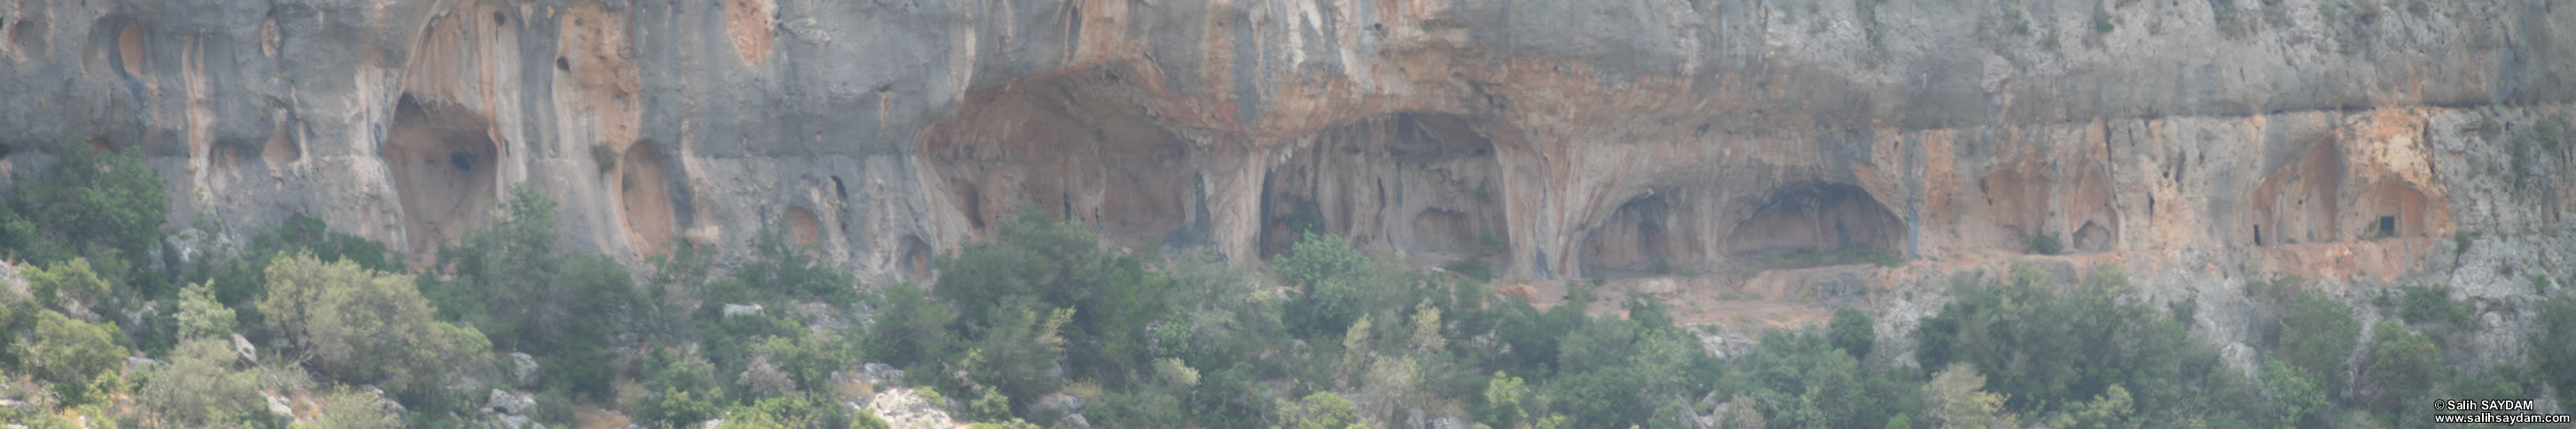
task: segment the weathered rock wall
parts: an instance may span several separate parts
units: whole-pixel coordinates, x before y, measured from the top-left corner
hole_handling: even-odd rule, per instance
[[[487,203],[519,183],[562,201],[574,247],[636,258],[688,241],[719,245],[738,257],[763,222],[784,219],[792,232],[872,283],[927,276],[927,257],[989,232],[995,218],[1018,207],[1046,208],[1096,225],[1119,246],[1212,245],[1241,261],[1260,257],[1287,233],[1279,218],[1312,203],[1324,229],[1431,264],[1478,257],[1519,278],[1607,277],[1663,264],[1712,269],[1799,248],[1880,247],[1943,266],[2020,253],[2023,233],[2058,234],[2072,250],[2157,272],[2287,272],[2389,279],[2426,270],[2453,231],[2556,230],[2567,203],[2566,155],[2515,152],[2505,138],[2561,116],[2576,93],[2575,9],[2547,1],[2371,2],[2036,1],[1874,2],[1417,0],[832,2],[811,0],[641,1],[23,1],[0,3],[0,129],[0,145],[18,149],[71,134],[142,149],[167,175],[177,225],[204,218],[260,225],[297,212],[417,251],[492,219]]]

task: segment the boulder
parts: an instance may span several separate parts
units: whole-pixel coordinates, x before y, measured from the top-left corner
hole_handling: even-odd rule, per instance
[[[759,315],[764,311],[764,307],[759,304],[755,303],[753,304],[725,304],[722,308],[722,315],[726,317],[732,317],[744,315]]]
[[[535,398],[531,395],[519,394],[499,389],[494,389],[490,392],[485,409],[495,414],[514,415],[523,414],[535,406]]]
[[[281,395],[266,395],[266,404],[270,413],[275,416],[281,419],[292,419],[294,416],[294,411],[290,405],[287,398]]]
[[[1064,416],[1056,422],[1053,428],[1072,429],[1088,429],[1092,427],[1087,421],[1087,418],[1082,415],[1077,413]]]
[[[1079,414],[1088,401],[1066,393],[1056,393],[1039,398],[1032,406],[1033,417],[1042,421],[1053,420],[1060,423]]]
[[[245,337],[237,333],[233,333],[230,337],[232,347],[239,356],[240,361],[245,364],[254,365],[258,363],[257,349],[254,344]]]
[[[535,358],[529,354],[518,352],[509,353],[510,376],[513,381],[523,386],[534,385],[539,379],[539,365]]]
[[[882,387],[900,383],[906,372],[881,363],[867,363],[862,366],[861,374],[870,384]]]

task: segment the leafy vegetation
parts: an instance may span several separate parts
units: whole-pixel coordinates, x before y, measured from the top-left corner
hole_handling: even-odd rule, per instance
[[[2184,333],[2188,321],[2153,309],[2131,297],[2125,274],[2114,268],[2097,270],[2089,279],[2064,292],[2047,284],[2033,267],[2021,267],[2008,282],[1992,282],[1965,275],[1954,282],[1953,299],[1937,315],[1918,324],[1916,358],[1923,368],[1943,368],[1964,363],[1981,373],[2014,375],[1986,387],[2003,396],[2005,408],[2025,415],[2082,414],[2082,401],[2060,398],[2109,398],[2113,386],[2122,387],[2134,412],[2145,421],[2198,421],[2217,428],[2260,424],[2272,415],[2253,405],[2262,403],[2253,386],[2224,367],[2214,349],[2191,342]]]
[[[600,172],[604,174],[615,170],[619,155],[618,151],[614,148],[606,144],[594,144],[590,150],[590,155],[595,164]]]
[[[409,276],[375,272],[346,261],[326,263],[303,253],[277,261],[268,268],[268,296],[258,304],[270,329],[289,343],[314,371],[353,382],[386,384],[398,392],[408,388],[431,389],[438,381],[487,357],[491,346],[482,333],[431,319],[434,311],[414,287]]]
[[[2058,255],[2064,251],[2064,246],[2058,234],[2051,232],[2035,231],[2022,234],[2022,238],[2027,253],[2043,255]]]
[[[2539,326],[2530,341],[2534,348],[2530,353],[2537,374],[2541,374],[2547,385],[2558,391],[2576,391],[2576,298],[2562,296],[2540,302],[2537,322]],[[2576,408],[2576,395],[2564,395],[2559,398],[2562,407]]]

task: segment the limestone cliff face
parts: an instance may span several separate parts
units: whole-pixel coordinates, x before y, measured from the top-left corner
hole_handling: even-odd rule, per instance
[[[2566,144],[2520,150],[2506,140],[2566,113],[2576,93],[2576,8],[2549,1],[2338,2],[2066,1],[1855,2],[1438,0],[694,1],[29,0],[0,3],[0,143],[15,149],[73,134],[141,148],[168,177],[177,225],[203,218],[260,225],[297,212],[417,251],[491,220],[494,199],[521,183],[561,201],[574,246],[635,259],[693,240],[740,253],[763,221],[778,220],[871,283],[927,276],[929,257],[986,233],[1010,209],[1038,207],[1092,223],[1122,247],[1209,245],[1241,261],[1279,250],[1294,212],[1320,213],[1319,228],[1429,264],[1478,257],[1516,277],[1545,280],[1616,276],[1671,265],[1717,271],[1784,250],[1868,247],[1896,250],[1935,272],[2021,252],[2023,233],[2058,234],[2076,254],[2154,271],[2393,279],[2455,264],[2454,231],[2555,231],[2570,204]]]

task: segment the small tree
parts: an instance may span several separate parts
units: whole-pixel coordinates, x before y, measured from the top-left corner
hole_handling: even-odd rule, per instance
[[[594,144],[590,150],[594,163],[602,174],[615,170],[618,160],[619,153],[615,148],[611,147],[607,144]]]
[[[209,282],[186,286],[181,291],[181,297],[175,317],[179,325],[179,334],[182,339],[197,338],[220,338],[230,335],[236,327],[235,311],[218,302]]]
[[[1829,324],[1830,340],[1834,347],[1844,350],[1856,359],[1865,359],[1872,350],[1877,339],[1871,318],[1866,314],[1854,308],[1846,307],[1836,310]]]
[[[2446,377],[2440,373],[2445,367],[2440,350],[2428,337],[2410,331],[2402,325],[2385,321],[2374,324],[2369,350],[2361,364],[2359,382],[2365,403],[2383,411],[2400,411],[2407,400],[2430,391],[2435,381]]]
[[[1528,416],[1522,402],[1529,392],[1521,378],[1512,376],[1497,370],[1489,380],[1481,398],[1477,412],[1478,421],[1495,428],[1515,428]]]
[[[1965,428],[2019,428],[2014,415],[2004,412],[2005,399],[2003,395],[1982,391],[1986,379],[1971,366],[1960,362],[1942,371],[1923,387],[1924,412],[1926,420],[1940,427]]]
[[[2576,392],[2576,299],[2563,295],[2540,303],[2538,327],[2528,342],[2534,347],[2530,352],[2538,373],[2543,375],[2544,380],[2561,392]],[[2558,395],[2563,408],[2576,409],[2576,395]]]
[[[53,384],[55,390],[70,402],[84,402],[89,393],[88,384],[121,364],[128,351],[115,343],[117,327],[111,323],[94,324],[70,318],[51,310],[38,310],[32,331],[25,333],[12,348],[23,370],[33,373],[37,379]]]
[[[383,398],[371,393],[357,391],[346,390],[328,396],[324,404],[324,413],[316,424],[317,427],[326,429],[359,428],[383,428],[403,426],[401,417],[387,408]]]
[[[2273,409],[2285,418],[2285,425],[2306,426],[2303,422],[2314,422],[2326,413],[2326,393],[2296,370],[2277,359],[2266,360],[2260,372],[2260,376],[2273,402]]]
[[[56,262],[42,269],[30,267],[23,274],[27,281],[31,295],[43,307],[78,315],[89,314],[89,308],[110,292],[109,283],[92,270],[91,264],[84,258],[74,258],[66,262]]]
[[[411,277],[370,271],[346,261],[324,263],[307,254],[303,253],[276,261],[267,271],[269,297],[259,304],[271,328],[298,346],[317,371],[355,382],[390,382],[399,388],[436,380],[453,372],[478,366],[488,353],[490,345],[479,332],[432,319],[433,310],[414,287]]]
[[[152,368],[147,379],[151,382],[141,390],[141,402],[168,423],[191,426],[209,425],[218,416],[235,413],[264,412],[255,373],[233,369],[237,356],[226,341],[207,338],[195,338],[184,341],[175,347],[168,365]]]
[[[1355,406],[1340,396],[1331,392],[1316,392],[1295,403],[1288,403],[1283,399],[1278,407],[1281,411],[1283,424],[1275,428],[1283,429],[1339,429],[1368,427]]]
[[[2345,371],[2347,359],[2358,340],[2360,327],[2349,306],[2314,290],[2296,291],[2287,313],[2280,321],[2282,327],[2279,333],[2278,348],[2282,361],[2298,371],[2302,378],[2315,382],[2322,392],[2342,392],[2346,383]]]

